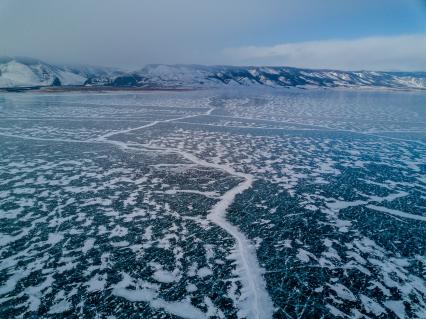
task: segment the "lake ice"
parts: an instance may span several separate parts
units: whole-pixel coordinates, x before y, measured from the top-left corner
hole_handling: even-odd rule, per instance
[[[255,90],[206,90],[193,92],[0,94],[0,318],[190,318],[426,318],[426,94],[421,92],[377,92],[342,90]]]

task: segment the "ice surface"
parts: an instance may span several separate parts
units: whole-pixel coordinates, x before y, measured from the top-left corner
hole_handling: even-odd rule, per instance
[[[330,318],[423,318],[426,310],[425,255],[426,159],[426,96],[422,93],[319,91],[221,91],[172,92],[93,94],[2,94],[0,101],[0,317],[15,317],[154,318]]]

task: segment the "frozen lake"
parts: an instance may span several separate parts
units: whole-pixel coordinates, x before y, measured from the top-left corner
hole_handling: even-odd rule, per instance
[[[0,318],[333,318],[426,318],[426,93],[279,89],[273,90],[119,93],[0,94]]]

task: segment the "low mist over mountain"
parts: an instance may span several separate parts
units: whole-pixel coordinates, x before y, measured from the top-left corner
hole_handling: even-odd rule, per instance
[[[56,86],[99,86],[122,87],[165,88],[194,88],[236,86],[304,87],[368,87],[406,89],[426,89],[426,72],[384,72],[362,71],[317,70],[286,67],[227,66],[179,65],[148,65],[132,72],[126,72],[118,69],[102,67],[53,65],[36,59],[4,57],[0,59],[0,88],[19,88],[26,87],[30,88]]]

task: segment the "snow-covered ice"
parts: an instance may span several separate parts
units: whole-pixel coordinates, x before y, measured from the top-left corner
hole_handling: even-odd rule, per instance
[[[0,101],[0,317],[57,317],[228,318],[423,318],[426,310],[426,284],[423,270],[426,266],[426,161],[426,97],[424,93],[293,90],[253,90],[211,90],[179,92],[121,93],[2,94]]]

